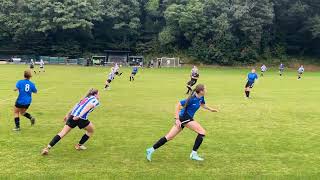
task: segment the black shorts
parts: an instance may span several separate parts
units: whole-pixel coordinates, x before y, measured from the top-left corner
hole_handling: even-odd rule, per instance
[[[193,121],[195,120],[186,113],[182,116],[179,116],[179,119],[181,123],[181,128],[183,129],[185,126],[187,124],[192,121]]]
[[[115,72],[115,75],[118,75],[119,73],[120,72]]]
[[[187,85],[192,87],[194,85],[197,83],[197,79],[191,78],[191,79],[187,84]]]
[[[70,116],[67,121],[66,124],[67,125],[71,128],[75,128],[77,126],[80,128],[78,129],[82,129],[86,127],[90,124],[90,121],[88,120],[80,119],[75,121],[74,119],[73,121],[73,116]]]
[[[20,108],[27,109],[29,108],[30,104],[26,105],[22,105],[17,102],[16,101],[15,106],[16,108]]]
[[[254,84],[254,82],[252,82],[248,81],[245,86],[245,88],[249,88],[247,87],[252,88],[253,88]]]
[[[110,83],[113,81],[110,79],[108,79],[107,82]]]
[[[40,66],[41,70],[42,69],[45,68]]]
[[[35,67],[32,65],[30,65],[30,69],[33,69]]]
[[[136,72],[135,72],[130,73],[134,76],[138,73]]]

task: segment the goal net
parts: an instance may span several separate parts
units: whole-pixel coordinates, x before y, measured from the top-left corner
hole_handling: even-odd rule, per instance
[[[158,67],[162,66],[160,67],[181,67],[180,58],[171,58],[164,57],[160,58],[157,58],[157,61],[156,66]]]

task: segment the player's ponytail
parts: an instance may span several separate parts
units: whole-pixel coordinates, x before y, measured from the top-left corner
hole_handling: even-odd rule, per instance
[[[198,84],[195,88],[196,89],[193,89],[190,95],[187,99],[185,104],[184,107],[185,109],[187,107],[191,98],[195,96],[195,94],[197,94],[204,90],[205,88],[206,87],[202,84]]]
[[[86,96],[86,97],[95,96],[97,93],[98,95],[98,90],[93,88],[91,88],[88,92]]]

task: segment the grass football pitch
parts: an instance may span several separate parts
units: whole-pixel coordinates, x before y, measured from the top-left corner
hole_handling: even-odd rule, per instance
[[[244,87],[249,69],[225,68],[200,68],[200,82],[207,86],[208,93],[205,98],[207,105],[217,107],[221,112],[213,114],[200,109],[194,118],[206,129],[207,135],[198,153],[205,158],[205,162],[195,162],[188,159],[196,136],[194,132],[186,129],[172,141],[155,152],[151,163],[145,160],[145,149],[151,146],[170,129],[174,122],[173,117],[175,105],[179,100],[185,98],[185,84],[189,80],[190,68],[140,69],[135,82],[129,82],[130,68],[122,68],[124,74],[112,82],[110,91],[102,91],[110,68],[69,66],[46,66],[46,72],[35,75],[32,79],[39,91],[34,97],[29,112],[38,119],[33,128],[25,117],[21,117],[21,132],[13,132],[14,123],[12,110],[17,94],[13,89],[17,80],[22,79],[23,71],[28,67],[24,65],[0,65],[0,178],[21,179],[316,179],[320,178],[320,72],[306,72],[300,82],[296,78],[296,71],[287,71],[281,78],[274,69],[269,71],[256,83],[251,95],[251,99],[244,99]],[[88,117],[95,126],[95,134],[87,143],[88,150],[79,152],[73,148],[85,132],[76,128],[56,145],[45,158],[39,152],[63,127],[63,118],[67,111],[84,96],[90,87],[99,88],[101,95],[101,105]]]

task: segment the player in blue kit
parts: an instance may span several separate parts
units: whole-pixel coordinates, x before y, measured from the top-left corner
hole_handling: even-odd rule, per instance
[[[48,154],[50,149],[57,143],[74,128],[78,126],[80,130],[85,128],[86,132],[82,137],[79,142],[75,147],[75,149],[80,150],[85,150],[86,148],[83,144],[93,135],[94,131],[94,127],[93,125],[88,119],[89,114],[98,106],[99,106],[99,93],[97,89],[90,89],[85,98],[80,101],[80,102],[76,104],[72,110],[68,112],[64,119],[66,123],[61,132],[56,135],[47,146],[42,151],[42,155],[46,155]]]
[[[132,69],[132,72],[130,76],[130,81],[134,81],[134,77],[138,72],[138,66],[134,66]]]
[[[31,116],[32,115],[26,112],[31,104],[32,100],[32,93],[37,93],[37,91],[36,87],[34,83],[30,81],[32,74],[30,70],[26,70],[25,72],[24,70],[24,80],[21,80],[16,83],[16,87],[13,91],[18,91],[19,93],[18,97],[15,103],[14,112],[14,116],[15,126],[14,131],[20,131],[20,115],[22,115],[30,120],[32,126],[33,125],[35,124],[35,118]]]
[[[204,85],[200,84],[196,86],[196,87],[188,98],[179,102],[176,107],[175,116],[175,125],[171,129],[167,135],[159,139],[152,147],[147,149],[146,159],[151,162],[152,156],[156,149],[157,149],[163,145],[167,142],[171,140],[182,131],[184,127],[186,127],[198,133],[190,156],[191,161],[192,160],[202,161],[205,160],[198,155],[197,151],[201,144],[206,133],[205,129],[196,121],[193,119],[196,112],[201,107],[212,112],[218,112],[218,110],[206,106],[204,96],[206,93],[206,89]]]
[[[247,78],[247,82],[245,86],[245,93],[247,98],[251,97],[250,96],[250,92],[253,87],[256,80],[257,78],[258,80],[258,75],[256,74],[256,70],[254,69],[252,69],[251,73],[248,74]]]

